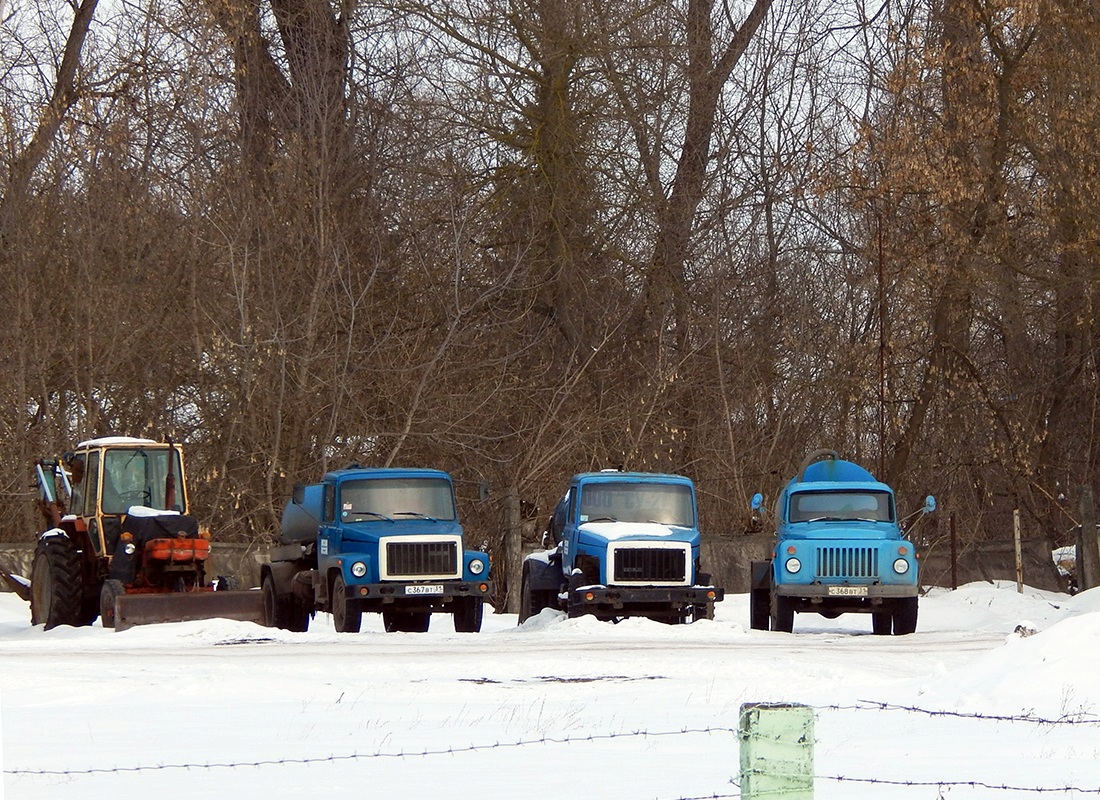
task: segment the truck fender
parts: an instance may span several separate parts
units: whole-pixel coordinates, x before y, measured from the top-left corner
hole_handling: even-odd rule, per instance
[[[528,574],[528,585],[532,591],[548,591],[556,593],[560,590],[563,579],[560,561],[544,558],[540,554],[534,557],[528,556],[524,561],[524,567]]]
[[[288,595],[293,593],[294,578],[300,571],[299,567],[293,562],[275,562],[261,565],[261,585],[265,576],[270,575],[274,582],[276,594],[280,596]]]
[[[772,560],[764,561],[751,561],[751,589],[770,589],[772,581]]]

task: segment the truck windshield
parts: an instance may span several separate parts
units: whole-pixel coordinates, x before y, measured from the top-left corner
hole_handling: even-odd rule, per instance
[[[791,523],[821,520],[894,522],[894,508],[891,495],[887,492],[873,491],[821,491],[819,492],[801,492],[790,495],[788,518]]]
[[[453,521],[457,518],[452,487],[447,480],[439,478],[379,478],[347,481],[340,486],[341,519],[347,522],[384,519],[427,518],[437,520]]]
[[[182,511],[183,493],[179,450],[137,448],[133,449],[116,449],[106,450],[103,460],[103,475],[101,507],[104,514],[124,514],[131,506],[140,506],[165,510],[166,483],[169,451],[174,457],[173,471],[175,484],[175,497],[172,510]]]
[[[695,517],[691,487],[681,484],[635,483],[598,483],[581,486],[579,515],[580,523],[602,521],[639,522],[653,522],[684,527],[695,527]]]

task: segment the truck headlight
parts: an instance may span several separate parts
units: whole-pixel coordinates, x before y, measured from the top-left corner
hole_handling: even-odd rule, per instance
[[[908,561],[902,558],[898,558],[893,563],[893,569],[898,575],[907,573],[909,569],[909,565]]]
[[[123,548],[126,555],[133,555],[136,551],[136,546],[131,542],[127,542]]]
[[[367,572],[367,565],[359,560],[352,565],[350,570],[353,576],[357,578],[363,578]]]
[[[470,572],[475,575],[480,575],[484,571],[485,567],[484,562],[479,559],[474,559],[476,560],[471,561],[469,565]]]
[[[801,568],[801,563],[799,559],[791,557],[784,564],[786,571],[793,574],[799,572]]]

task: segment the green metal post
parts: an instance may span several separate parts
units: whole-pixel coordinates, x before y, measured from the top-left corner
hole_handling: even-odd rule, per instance
[[[740,707],[740,745],[741,797],[747,800],[762,800],[775,798],[785,800],[812,800],[814,779],[813,752],[814,741],[812,708],[795,704],[745,703]]]

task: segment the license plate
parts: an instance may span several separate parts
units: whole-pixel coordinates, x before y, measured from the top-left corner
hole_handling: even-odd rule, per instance
[[[442,595],[444,592],[444,586],[435,584],[437,585],[413,585],[405,587],[405,592],[406,596],[419,595]]]
[[[831,586],[826,589],[829,596],[867,596],[868,592],[867,587],[859,586]]]

